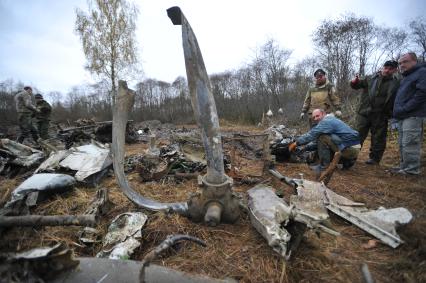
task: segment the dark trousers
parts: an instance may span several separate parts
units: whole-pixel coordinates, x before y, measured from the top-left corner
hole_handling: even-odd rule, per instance
[[[361,146],[367,137],[369,132],[371,132],[371,144],[370,149],[369,158],[377,162],[381,160],[386,147],[387,134],[388,120],[383,114],[379,113],[375,114],[373,113],[367,117],[359,115],[357,117],[357,130],[360,135]]]
[[[21,143],[27,138],[31,135],[34,141],[37,141],[39,137],[36,129],[32,123],[32,119],[31,114],[23,113],[19,113],[18,116],[18,121],[20,130],[20,134],[18,137],[17,142]]]
[[[331,160],[333,157],[335,152],[338,152],[339,150],[338,146],[333,142],[330,135],[320,135],[318,139],[318,156],[320,161],[320,165],[326,167],[330,164]],[[340,151],[341,153],[340,164],[341,162],[346,170],[354,165],[359,153],[359,149],[357,149],[352,147],[348,147]]]

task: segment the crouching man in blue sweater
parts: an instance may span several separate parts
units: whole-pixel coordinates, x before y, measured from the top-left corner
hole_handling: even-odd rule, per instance
[[[317,141],[318,147],[317,152],[322,170],[328,167],[335,153],[340,152],[340,160],[343,165],[343,169],[348,169],[354,165],[358,156],[361,147],[360,142],[359,133],[337,118],[332,115],[327,115],[325,111],[321,109],[315,109],[312,113],[312,119],[318,124],[307,133],[297,138],[295,142],[289,145],[289,150],[294,151],[297,146],[303,145],[313,141]]]

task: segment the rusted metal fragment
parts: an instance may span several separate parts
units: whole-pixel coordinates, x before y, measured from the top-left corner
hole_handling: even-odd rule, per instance
[[[103,250],[97,254],[97,257],[108,257],[112,259],[128,259],[135,249],[140,246],[139,240],[141,237],[142,227],[146,224],[147,216],[141,212],[135,212],[133,213],[124,213],[119,215],[113,220],[108,229],[108,232],[103,241]]]

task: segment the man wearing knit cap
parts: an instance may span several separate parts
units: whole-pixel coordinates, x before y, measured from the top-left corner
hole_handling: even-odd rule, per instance
[[[327,80],[325,71],[322,69],[317,69],[314,73],[315,85],[309,89],[306,95],[300,116],[302,120],[308,113],[310,128],[316,123],[312,118],[312,113],[314,109],[322,109],[328,114],[335,110],[335,116],[340,117],[342,116],[341,109],[340,98],[336,94],[334,86]]]
[[[356,130],[359,132],[362,145],[365,140],[371,131],[371,141],[369,158],[365,163],[370,165],[379,164],[381,160],[386,147],[387,132],[388,126],[388,121],[392,114],[395,97],[399,86],[399,81],[396,76],[398,64],[396,61],[386,61],[380,71],[373,75],[361,79],[358,74],[351,82],[350,85],[354,90],[362,89],[360,102],[357,113],[357,125]]]
[[[31,136],[36,143],[39,138],[37,131],[32,123],[32,118],[33,114],[37,113],[38,111],[32,102],[32,87],[26,86],[22,91],[16,94],[14,98],[17,112],[18,112],[18,122],[20,130],[20,134],[17,140],[21,144],[27,137]]]
[[[52,110],[51,106],[48,102],[44,100],[42,95],[41,94],[37,94],[35,95],[36,107],[38,111],[35,116],[37,125],[37,128],[41,138],[44,139],[48,139],[49,137],[48,132],[50,120],[51,110]]]

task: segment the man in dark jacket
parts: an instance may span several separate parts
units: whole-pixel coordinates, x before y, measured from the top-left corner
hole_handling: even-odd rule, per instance
[[[417,63],[417,56],[413,53],[408,53],[401,56],[399,60],[399,64],[403,79],[401,80],[394,104],[393,115],[398,121],[398,129],[399,135],[398,139],[400,151],[400,166],[396,169],[396,173],[417,175],[420,174],[421,149],[423,138],[423,122],[426,116],[426,65]]]
[[[294,151],[297,146],[307,144],[313,141],[317,141],[318,145],[317,151],[320,162],[321,169],[324,169],[329,166],[333,155],[337,152],[341,152],[341,160],[345,169],[347,169],[353,166],[358,156],[361,147],[358,133],[332,114],[327,114],[323,109],[315,109],[312,113],[312,120],[317,124],[307,133],[297,138],[295,142],[289,145],[289,151]]]
[[[48,139],[49,137],[48,132],[50,120],[50,116],[52,108],[48,102],[44,100],[42,95],[40,94],[36,94],[35,97],[37,111],[35,114],[36,121],[39,134],[42,139]]]
[[[397,61],[386,61],[382,67],[381,71],[372,76],[360,79],[358,75],[352,80],[350,84],[353,89],[363,89],[357,114],[357,130],[360,135],[361,146],[363,144],[368,135],[371,130],[371,142],[369,158],[366,162],[368,164],[378,164],[382,157],[386,147],[388,121],[392,114],[393,106],[397,90],[399,85],[399,81],[395,75],[398,65]]]

